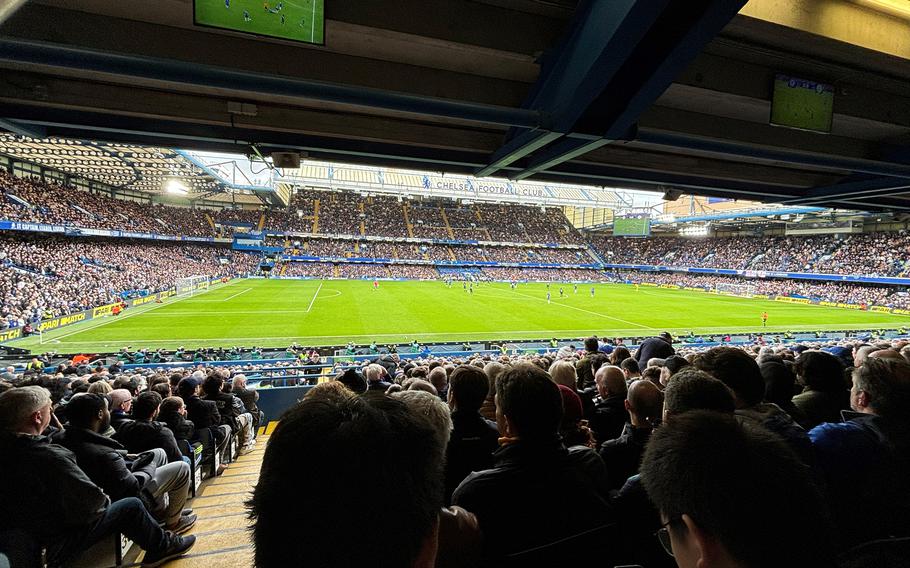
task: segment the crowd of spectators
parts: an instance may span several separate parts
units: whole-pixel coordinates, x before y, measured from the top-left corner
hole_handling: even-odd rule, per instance
[[[383,353],[354,367],[340,362],[334,379],[316,385],[281,419],[264,454],[263,469],[250,501],[256,566],[366,566],[381,555],[385,566],[578,565],[867,567],[900,564],[901,545],[910,536],[910,342],[902,340],[682,349],[667,333],[641,340],[633,350],[614,340],[590,337],[542,354],[444,356]],[[75,529],[16,513],[42,510],[50,519],[68,518],[58,508],[92,506],[76,523],[84,534],[124,529],[95,524],[117,506],[118,518],[164,515],[165,531],[188,525],[194,520],[175,506],[159,512],[108,484],[80,441],[112,436],[106,444],[136,444],[128,434],[156,415],[168,428],[153,431],[191,439],[201,427],[229,435],[241,431],[256,394],[235,373],[198,368],[128,374],[117,368],[14,374],[1,384],[2,528],[17,528],[48,546],[54,560],[67,559],[90,544],[91,538],[70,539]],[[162,533],[153,519],[135,542],[153,553],[180,555],[188,547],[173,532]],[[361,531],[299,531],[299,525],[287,525],[291,509],[302,526],[344,526],[353,516],[398,529],[377,536]],[[318,463],[324,471],[319,491],[300,491],[300,474]],[[349,489],[367,475],[383,491],[356,492]],[[53,498],[56,492],[78,487],[90,501]],[[153,463],[181,470],[180,455]],[[101,418],[82,409],[102,403]],[[181,487],[168,486],[180,504]]]
[[[906,264],[910,250],[910,235],[900,232],[858,234],[846,236],[770,237],[689,238],[675,237],[658,237],[643,239],[634,239],[610,237],[596,237],[590,242],[608,263],[625,264],[636,264],[794,272],[807,272],[872,276],[899,276],[908,272]]]
[[[794,296],[829,302],[871,306],[885,306],[893,308],[910,309],[910,295],[893,287],[854,284],[848,283],[784,279],[742,278],[729,276],[705,275],[677,272],[618,271],[610,273],[615,280],[662,285],[673,285],[711,290],[716,289],[718,285],[731,284],[749,287],[756,294],[772,296]]]
[[[273,270],[280,270],[282,276],[289,277],[329,278],[335,277],[334,265],[332,263],[314,262],[287,262],[283,264],[281,269],[277,268]]]
[[[59,238],[8,238],[0,238],[0,313],[0,327],[19,327],[35,320],[62,315],[110,303],[129,295],[157,292],[169,288],[181,277],[204,275],[216,278],[252,273],[258,268],[258,257],[245,253],[233,252],[227,247],[208,245],[189,245],[181,243],[157,241],[150,243],[134,241],[78,240]]]

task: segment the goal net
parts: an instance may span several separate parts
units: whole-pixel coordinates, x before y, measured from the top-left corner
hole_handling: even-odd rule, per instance
[[[747,297],[752,297],[756,292],[756,286],[752,284],[724,283],[718,283],[715,287],[716,293]]]
[[[210,282],[208,277],[199,275],[201,276],[194,276],[181,278],[177,280],[175,284],[176,290],[176,296],[191,296],[208,290]]]

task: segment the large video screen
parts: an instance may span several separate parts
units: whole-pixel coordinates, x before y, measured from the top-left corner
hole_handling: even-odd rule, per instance
[[[775,76],[773,91],[770,124],[827,133],[831,130],[833,114],[834,89],[832,85],[797,78],[785,75],[779,74]]]
[[[624,218],[616,217],[613,223],[613,236],[648,236],[650,233],[650,219],[646,217],[642,218],[638,217],[630,217]]]
[[[316,44],[324,44],[324,0],[194,0],[194,18],[196,24],[259,35]]]

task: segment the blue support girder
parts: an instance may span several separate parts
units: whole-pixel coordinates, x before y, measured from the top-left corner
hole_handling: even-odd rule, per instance
[[[804,196],[798,198],[785,200],[781,203],[789,204],[808,204],[829,201],[836,198],[851,201],[868,199],[910,192],[910,179],[903,180],[892,178],[875,178],[860,181],[844,182],[828,186],[814,188],[806,192]]]

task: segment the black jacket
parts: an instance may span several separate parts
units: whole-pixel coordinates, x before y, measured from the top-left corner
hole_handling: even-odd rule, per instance
[[[614,519],[607,499],[606,488],[598,484],[598,471],[603,471],[603,465],[596,453],[586,447],[570,453],[555,434],[551,440],[530,442],[520,441],[503,446],[494,453],[495,466],[491,469],[470,474],[458,487],[453,496],[453,503],[470,511],[477,516],[484,539],[484,555],[492,558],[542,545],[610,522]]]
[[[162,413],[158,415],[158,420],[164,423],[173,434],[176,440],[182,440],[193,441],[195,438],[195,426],[193,422],[186,419],[183,415],[175,412],[169,413]]]
[[[630,423],[626,423],[620,437],[606,441],[600,446],[599,455],[603,460],[607,470],[609,489],[616,490],[622,488],[628,478],[638,472],[642,457],[647,443],[653,430],[649,428],[637,428]]]
[[[120,427],[125,423],[131,421],[130,415],[121,410],[115,410],[110,413],[111,415],[110,425],[115,431],[119,431]]]
[[[640,345],[634,356],[643,369],[650,358],[666,358],[674,354],[675,351],[671,344],[659,337],[653,337],[645,339]]]
[[[621,434],[625,424],[629,419],[628,411],[624,407],[625,396],[610,396],[605,399],[599,399],[595,400],[594,413],[589,420],[589,426],[594,433],[596,440],[598,444],[616,438]]]
[[[164,423],[146,420],[131,420],[122,423],[113,438],[124,446],[129,453],[136,454],[157,448],[163,449],[167,455],[169,462],[180,462],[182,456],[173,433]]]
[[[452,415],[453,428],[446,451],[445,482],[446,500],[448,504],[456,487],[472,472],[488,469],[493,466],[493,453],[499,446],[498,442],[499,434],[497,426],[494,422],[485,419],[476,412],[472,413],[461,411],[454,411]]]
[[[254,418],[258,421],[258,417],[259,409],[257,403],[259,396],[258,390],[247,388],[238,389],[235,386],[232,390],[233,395],[239,398],[246,410],[252,414]]]
[[[0,531],[23,530],[47,546],[53,558],[59,550],[73,546],[78,547],[90,529],[103,515],[110,501],[78,466],[73,453],[44,436],[31,436],[0,431],[0,479],[5,480],[0,485]]]
[[[217,405],[214,401],[204,400],[194,395],[184,399],[187,412],[187,419],[193,422],[196,429],[210,428],[221,425],[222,421]]]
[[[119,442],[83,428],[68,428],[54,436],[53,441],[66,447],[75,454],[77,463],[90,479],[96,484],[114,501],[129,497],[139,497],[144,478],[133,473],[128,466],[125,458],[127,451]],[[154,466],[150,465],[144,472],[146,479],[154,474]]]
[[[233,431],[240,429],[236,419],[246,411],[240,399],[232,394],[228,393],[220,392],[214,396],[206,395],[205,400],[210,401],[215,403],[220,417],[220,424],[230,426]]]

